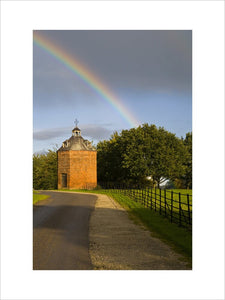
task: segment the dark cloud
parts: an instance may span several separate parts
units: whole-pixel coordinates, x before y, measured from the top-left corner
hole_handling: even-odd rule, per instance
[[[46,36],[49,40],[62,47],[69,53],[75,56],[78,60],[99,77],[114,91],[123,89],[127,90],[129,89],[153,91],[171,91],[184,93],[191,90],[192,76],[192,35],[191,31],[176,30],[172,31],[151,31],[147,30],[133,31],[126,31],[122,30],[116,31],[105,30],[101,31],[82,31],[71,30],[69,31],[43,31],[42,34]],[[68,102],[73,96],[73,100],[79,102],[80,94],[93,94],[91,88],[73,73],[65,68],[61,70],[61,63],[34,45],[34,94],[42,95],[38,99],[39,105],[48,105],[53,103],[56,95],[65,103],[65,98]],[[41,102],[44,94],[50,95],[48,104],[45,101]]]
[[[80,99],[84,99],[84,94],[86,103],[90,105],[94,102],[96,95],[91,87],[90,87],[85,83],[76,75],[72,71],[67,69],[63,64],[52,57],[48,55],[43,50],[39,50],[36,46],[34,51],[33,78],[33,91],[34,99],[33,97],[34,107],[51,107],[52,105],[61,106],[67,106],[72,104],[79,105]]]

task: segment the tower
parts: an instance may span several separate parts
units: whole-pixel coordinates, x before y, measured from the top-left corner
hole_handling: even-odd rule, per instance
[[[84,139],[81,135],[81,130],[77,126],[78,120],[75,121],[76,127],[72,131],[72,135],[69,139],[64,141],[61,147],[57,150],[58,164],[58,189],[64,188],[69,189],[91,189],[97,187],[97,152],[90,141]]]

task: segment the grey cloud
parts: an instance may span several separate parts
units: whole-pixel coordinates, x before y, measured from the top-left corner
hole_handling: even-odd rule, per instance
[[[87,137],[93,139],[97,140],[108,139],[112,133],[112,130],[111,130],[107,128],[102,126],[90,125],[85,125],[87,126],[83,126],[82,133],[82,135]]]
[[[68,127],[64,128],[58,128],[46,129],[34,132],[33,135],[34,140],[40,140],[38,141],[45,140],[49,140],[54,138],[63,136],[67,134],[69,132],[70,128],[66,128]]]
[[[105,139],[109,138],[113,131],[107,128],[108,124],[102,126],[87,124],[89,125],[83,125],[81,134],[82,136],[90,139],[99,140]],[[46,129],[34,132],[33,135],[34,140],[42,141],[45,140],[50,140],[55,138],[64,137],[69,137],[71,134],[72,127],[65,127],[63,128],[58,128]]]
[[[62,46],[69,53],[76,56],[79,61],[84,64],[95,74],[101,78],[112,90],[133,88],[139,90],[171,90],[181,92],[191,91],[192,73],[192,35],[191,31],[171,31],[151,31],[147,30],[133,31],[126,31],[122,30],[116,31],[105,30],[99,31],[81,31],[71,30],[69,31],[44,31],[41,33],[54,42]],[[92,93],[89,87],[79,79],[77,82],[76,75],[68,71],[60,72],[60,63],[36,47],[34,47],[34,88],[36,93],[39,89],[44,93],[56,95],[67,95],[69,100],[69,94],[84,93]]]
[[[41,70],[39,65],[36,70],[34,65],[34,82],[33,87],[34,105],[39,107],[43,106],[45,107],[54,105],[61,106],[69,105],[72,103],[78,105],[82,96],[83,99],[85,94],[86,103],[90,104],[94,101],[96,96],[92,89],[80,79],[73,73],[60,65],[51,61],[51,66],[45,69],[44,65]],[[48,101],[45,101],[47,97]]]

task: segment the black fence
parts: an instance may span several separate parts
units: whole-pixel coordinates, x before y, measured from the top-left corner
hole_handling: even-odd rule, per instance
[[[104,183],[100,185],[103,189],[107,189],[127,196],[131,199],[142,204],[145,207],[155,211],[169,219],[171,223],[176,223],[180,226],[191,230],[192,226],[192,194],[186,193],[177,192],[173,190],[169,190],[156,188],[144,188],[136,186],[137,187],[129,187],[125,185],[116,185],[111,183],[107,184]]]

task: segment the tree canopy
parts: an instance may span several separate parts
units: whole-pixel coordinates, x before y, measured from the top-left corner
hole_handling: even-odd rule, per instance
[[[191,157],[190,151],[191,143],[191,134],[187,134],[186,138],[184,141],[175,136],[175,134],[168,132],[162,127],[158,128],[154,125],[143,124],[137,128],[133,128],[129,130],[123,130],[119,135],[116,131],[108,141],[99,142],[97,146],[98,156],[97,165],[98,163],[98,181],[106,181],[142,184],[149,184],[151,183],[158,186],[164,181],[169,179],[172,181],[180,177],[184,182],[190,180],[191,180],[191,169],[190,171]],[[151,180],[147,180],[147,178],[151,178]]]
[[[49,151],[45,154],[41,154],[33,155],[33,188],[37,190],[42,189],[56,189],[57,187],[57,154],[55,150],[47,150]]]

